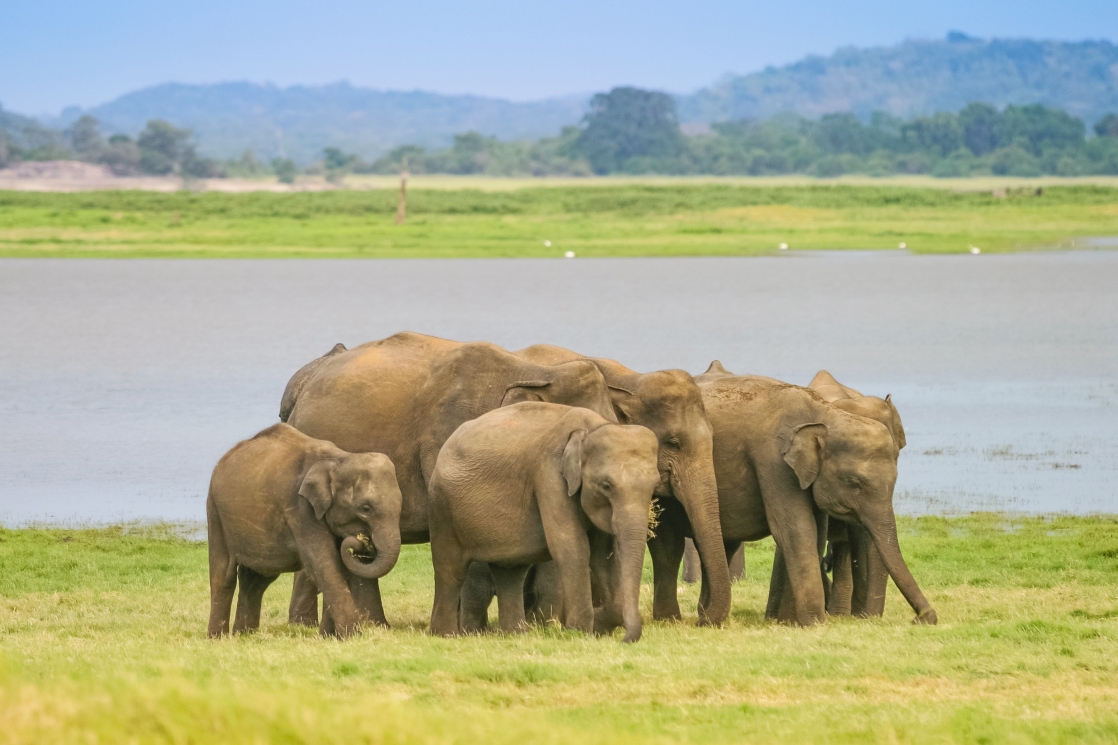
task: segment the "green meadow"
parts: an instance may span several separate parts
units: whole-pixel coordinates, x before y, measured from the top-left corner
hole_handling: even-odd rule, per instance
[[[869,179],[854,182],[657,180],[538,183],[516,181],[488,184],[476,180],[419,185],[409,192],[407,223],[394,225],[397,196],[395,187],[287,193],[253,193],[108,191],[76,193],[0,192],[0,257],[558,257],[571,250],[580,256],[711,256],[772,254],[783,243],[794,249],[895,249],[902,243],[916,253],[964,253],[975,247],[991,252],[1074,247],[1090,236],[1118,236],[1118,187],[1112,184],[1052,183],[1004,188],[961,184],[957,190],[915,181],[875,184]]]
[[[205,638],[208,597],[206,547],[173,526],[0,530],[0,743],[402,743],[741,742],[1030,743],[1113,742],[1118,740],[1118,518],[977,516],[901,520],[901,543],[913,570],[940,615],[938,627],[913,627],[908,607],[892,587],[883,620],[835,619],[813,629],[781,627],[762,618],[773,547],[770,539],[747,547],[748,576],[735,585],[732,618],[721,630],[693,626],[697,587],[683,586],[684,623],[650,623],[648,574],[642,595],[646,624],[644,638],[634,646],[545,626],[519,634],[437,639],[425,635],[432,593],[429,547],[409,546],[383,586],[391,630],[375,629],[344,643],[285,625],[290,576],[268,590],[260,632],[213,642]]]

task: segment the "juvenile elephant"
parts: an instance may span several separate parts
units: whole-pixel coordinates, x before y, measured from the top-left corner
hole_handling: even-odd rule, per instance
[[[696,377],[714,432],[714,461],[717,474],[722,530],[729,551],[741,541],[755,541],[772,534],[785,560],[796,622],[806,625],[824,620],[825,606],[820,560],[828,516],[857,524],[867,529],[887,571],[917,614],[916,622],[936,623],[936,614],[910,573],[899,549],[892,503],[898,448],[892,432],[878,421],[840,409],[809,389],[758,376],[734,376],[718,370]],[[674,592],[679,563],[671,567],[654,566],[657,592]]]
[[[518,356],[547,364],[555,364],[574,359],[588,359],[601,370],[609,386],[613,407],[619,422],[645,426],[656,434],[659,442],[659,468],[662,479],[655,492],[661,511],[655,535],[648,544],[654,564],[665,565],[673,561],[677,571],[682,558],[684,537],[692,537],[704,565],[713,568],[708,570],[710,601],[700,610],[700,623],[720,624],[728,617],[730,606],[730,577],[720,523],[717,486],[714,469],[712,431],[699,390],[690,375],[678,369],[640,374],[613,360],[581,357],[572,351],[548,345],[536,345],[516,352]],[[670,596],[657,589],[653,602],[653,617],[657,619],[678,619],[681,615],[674,586]]]
[[[234,446],[217,464],[212,475],[207,503],[211,605],[208,633],[211,638],[229,633],[229,618],[234,591],[239,582],[240,592],[233,632],[258,629],[263,592],[281,573],[302,570],[310,574],[325,596],[321,633],[348,636],[357,630],[360,622],[372,618],[373,583],[393,568],[399,556],[401,544],[399,522],[402,499],[391,460],[379,453],[347,453],[329,442],[313,439],[286,424],[277,424]],[[358,557],[374,555],[368,564]]]
[[[400,524],[403,543],[423,543],[429,540],[428,483],[441,447],[460,424],[499,407],[523,401],[544,401],[589,408],[612,422],[616,421],[604,377],[592,363],[583,360],[555,366],[534,364],[488,342],[463,343],[407,332],[349,350],[337,349],[304,367],[292,379],[282,401],[281,418],[310,436],[327,440],[354,452],[384,452],[396,466],[403,501]],[[308,578],[297,574],[289,617],[295,623],[314,623],[317,616],[315,584]],[[386,625],[378,588],[374,585],[373,619]]]
[[[432,634],[448,636],[459,632],[460,597],[471,561],[488,562],[496,580],[501,627],[506,630],[518,630],[524,623],[524,579],[530,565],[554,559],[563,598],[565,626],[590,632],[596,627],[591,585],[591,565],[605,566],[611,550],[616,552],[615,570],[602,589],[617,595],[628,643],[640,639],[639,589],[652,495],[659,482],[657,437],[645,427],[614,424],[590,410],[547,403],[526,402],[493,411],[460,426],[443,446],[434,469],[430,489],[432,558],[435,572],[435,595],[431,623]],[[591,538],[595,533],[613,536],[613,541]]]
[[[828,527],[828,543],[833,578],[827,602],[827,611],[832,615],[879,616],[883,615],[888,573],[866,529],[855,523],[831,520]],[[890,432],[899,451],[906,446],[906,437],[899,413],[888,395],[884,399],[865,395],[840,383],[827,371],[821,369],[807,386],[826,401],[843,410],[881,422]],[[794,614],[794,604],[784,601],[786,576],[783,572],[783,554],[778,548],[770,589],[767,616],[789,621]]]

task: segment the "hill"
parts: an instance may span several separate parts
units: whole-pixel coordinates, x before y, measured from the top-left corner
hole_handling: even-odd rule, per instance
[[[211,157],[225,158],[238,156],[248,147],[264,158],[284,155],[304,164],[318,158],[325,146],[334,146],[371,158],[404,143],[436,147],[449,146],[455,133],[473,130],[503,139],[532,138],[555,134],[562,126],[579,121],[585,102],[584,95],[523,103],[477,96],[455,96],[424,92],[379,91],[340,83],[324,86],[295,86],[287,88],[243,82],[208,85],[165,84],[130,93],[87,111],[69,109],[63,126],[85,112],[100,119],[104,131],[136,134],[148,119],[161,118],[193,130],[201,151]]]
[[[903,118],[961,109],[972,101],[982,101],[999,106],[1038,103],[1061,109],[1090,123],[1118,108],[1118,46],[1107,41],[1074,42],[1000,39],[982,40],[953,31],[944,41],[910,40],[895,46],[865,49],[844,48],[827,57],[811,56],[789,65],[740,76],[730,76],[712,86],[678,98],[681,121],[706,123],[751,118],[763,118],[788,111],[812,118],[828,113],[849,112],[866,119],[875,110]]]
[[[954,32],[942,40],[909,40],[895,46],[865,49],[843,48],[828,56],[810,56],[798,62],[746,75],[729,76],[714,85],[676,98],[681,123],[695,125],[768,117],[787,112],[814,119],[829,113],[852,112],[865,122],[874,110],[905,118],[961,109],[974,100],[999,106],[1039,103],[1061,109],[1091,124],[1110,111],[1118,111],[1118,46],[1107,41],[1066,42],[1019,39],[982,40]],[[375,90],[346,84],[282,87],[240,82],[207,85],[165,84],[133,92],[86,111],[72,107],[49,125],[62,129],[85,113],[98,117],[105,132],[137,133],[148,119],[160,118],[193,130],[200,153],[215,158],[235,157],[251,147],[263,159],[285,154],[303,165],[320,158],[324,147],[333,146],[370,160],[404,143],[439,149],[452,144],[454,134],[472,131],[506,140],[554,136],[564,126],[580,122],[589,98],[583,95],[524,102],[465,95]],[[29,132],[24,124],[7,126],[8,131]]]

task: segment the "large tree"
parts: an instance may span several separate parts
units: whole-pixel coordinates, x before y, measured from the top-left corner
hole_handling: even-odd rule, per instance
[[[674,99],[667,94],[630,87],[620,87],[604,94],[597,94],[591,99],[589,112],[584,119],[585,127],[575,142],[575,151],[587,158],[596,173],[607,173],[623,170],[626,164],[634,158],[644,158],[662,161],[677,157],[684,149],[684,140],[679,128]]]
[[[102,155],[105,144],[100,133],[98,120],[90,115],[83,115],[70,127],[69,134],[71,146],[76,154],[80,157],[87,160],[95,160]]]

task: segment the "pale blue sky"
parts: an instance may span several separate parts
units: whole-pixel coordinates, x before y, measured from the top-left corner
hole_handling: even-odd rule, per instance
[[[483,94],[521,100],[602,90],[622,83],[686,93],[728,72],[747,72],[793,61],[809,53],[828,54],[838,47],[889,45],[910,37],[939,38],[952,29],[980,36],[1118,40],[1118,0],[1088,0],[991,2],[982,0],[903,0],[725,2],[717,0],[670,2],[619,0],[571,0],[562,3],[441,1],[353,2],[341,0],[246,2],[199,0],[192,2],[140,2],[133,0],[0,0],[0,103],[7,109],[31,114],[56,113],[66,105],[92,106],[137,88],[169,81],[195,83],[246,80],[284,85],[343,81],[376,88]]]

